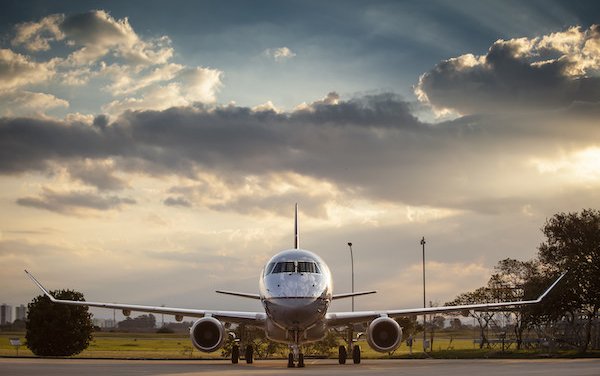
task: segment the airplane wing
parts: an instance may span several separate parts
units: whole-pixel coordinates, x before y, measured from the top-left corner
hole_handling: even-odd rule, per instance
[[[261,299],[259,294],[245,293],[241,292],[229,291],[219,290],[215,290],[216,293],[218,293],[226,295],[230,295],[234,296],[247,298],[252,299],[259,300]]]
[[[467,311],[474,310],[484,310],[522,306],[536,304],[542,301],[567,273],[565,272],[541,295],[537,299],[531,300],[510,302],[490,303],[451,306],[420,308],[415,308],[394,310],[374,311],[364,311],[348,312],[328,313],[326,316],[327,325],[330,327],[338,327],[350,325],[356,323],[361,323],[370,321],[378,317],[386,316],[393,318],[414,315]]]
[[[52,302],[63,304],[116,309],[122,310],[124,313],[133,311],[163,314],[169,314],[182,317],[200,317],[211,316],[221,321],[231,323],[246,324],[260,326],[265,322],[267,315],[263,312],[224,311],[212,310],[205,310],[165,307],[161,306],[150,306],[126,304],[65,300],[57,299],[31,274],[26,269],[25,272],[31,279]]]
[[[345,298],[357,296],[361,296],[371,294],[378,292],[374,290],[372,291],[368,291],[351,293],[335,294],[332,296],[332,300],[342,299]]]

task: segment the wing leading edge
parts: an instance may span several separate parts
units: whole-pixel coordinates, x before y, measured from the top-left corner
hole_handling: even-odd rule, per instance
[[[510,307],[522,306],[540,303],[560,281],[567,273],[565,272],[557,278],[557,280],[542,294],[536,300],[531,300],[508,302],[477,304],[454,306],[435,307],[423,308],[416,308],[381,311],[364,311],[348,312],[328,313],[326,316],[328,326],[333,327],[343,326],[355,323],[367,322],[379,317],[389,317],[393,318],[411,315],[415,315],[435,313],[456,312],[460,311],[492,309]]]
[[[191,309],[156,306],[151,306],[113,303],[78,301],[56,299],[32,274],[25,270],[25,272],[29,277],[52,302],[63,304],[116,309],[128,311],[144,312],[162,314],[169,314],[177,316],[198,317],[212,316],[221,321],[232,323],[242,323],[247,324],[262,325],[266,319],[266,314],[262,312],[227,311]]]

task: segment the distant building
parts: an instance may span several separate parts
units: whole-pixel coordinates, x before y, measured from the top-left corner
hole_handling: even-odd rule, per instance
[[[2,304],[0,307],[0,325],[3,325],[12,323],[12,306],[10,306],[6,304]]]
[[[26,321],[27,315],[27,307],[22,304],[20,306],[16,307],[15,306],[15,310],[16,320],[19,320]]]

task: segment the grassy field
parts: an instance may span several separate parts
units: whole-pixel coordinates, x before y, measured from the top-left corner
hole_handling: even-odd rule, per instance
[[[96,332],[89,347],[75,357],[96,358],[179,358],[183,359],[196,358],[221,358],[220,351],[208,354],[200,352],[194,349],[188,336],[184,334],[127,333],[120,333]],[[0,333],[0,356],[16,356],[16,349],[10,345],[9,339],[19,337],[22,343],[25,343],[24,333]],[[19,351],[19,356],[34,356],[26,346],[20,346]]]
[[[87,349],[75,357],[83,358],[164,359],[182,359],[221,358],[221,351],[207,354],[194,349],[187,334],[124,333],[96,332],[93,341]],[[472,339],[453,339],[441,337],[434,340],[433,351],[429,353],[427,357],[440,358],[489,358],[512,357],[518,358],[529,357],[544,357],[549,355],[547,350],[529,350],[519,351],[509,348],[503,354],[499,346],[481,350],[474,344]],[[366,342],[360,340],[363,358],[423,358],[422,341],[416,341],[413,347],[413,355],[404,343],[392,354],[383,354],[370,349]],[[6,333],[0,332],[0,356],[13,356],[17,355],[16,349],[9,344],[9,339],[17,337],[21,339],[21,343],[25,343],[24,333]],[[19,356],[34,356],[28,348],[24,345],[19,348]],[[577,353],[562,352],[552,356],[577,356]],[[591,352],[588,356],[600,357],[600,352]]]

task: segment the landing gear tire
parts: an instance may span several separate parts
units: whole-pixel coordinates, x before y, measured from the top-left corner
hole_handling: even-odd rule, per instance
[[[360,364],[361,360],[361,353],[360,346],[356,345],[353,348],[353,353],[352,355],[354,364]]]
[[[339,364],[345,364],[346,362],[347,356],[347,352],[345,346],[339,346],[338,351],[338,358]]]
[[[298,368],[303,368],[305,367],[304,360],[304,356],[301,352],[299,355],[298,362]]]
[[[239,346],[235,345],[232,346],[231,355],[231,360],[232,364],[238,364],[239,358]]]
[[[247,364],[252,364],[253,362],[253,349],[252,345],[247,345],[245,351],[245,359]]]
[[[287,367],[290,368],[294,368],[295,366],[294,361],[294,357],[293,353],[289,353],[288,358],[288,363]]]

